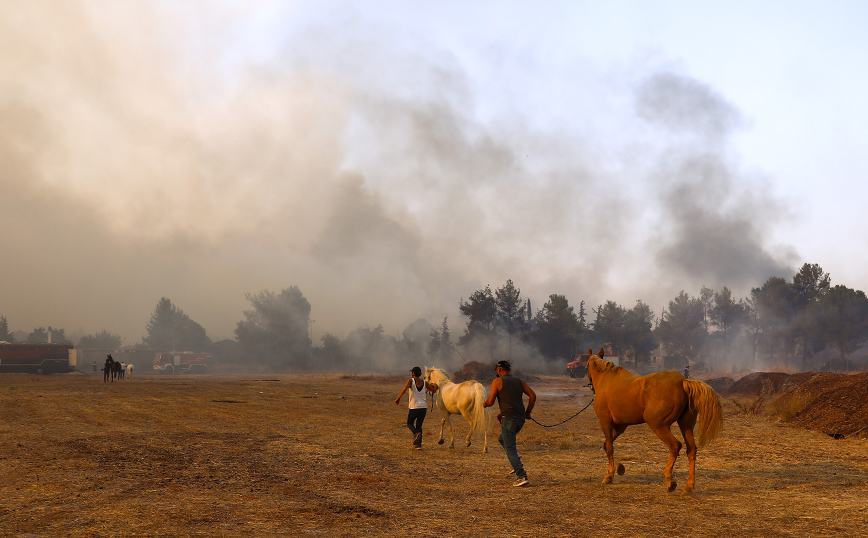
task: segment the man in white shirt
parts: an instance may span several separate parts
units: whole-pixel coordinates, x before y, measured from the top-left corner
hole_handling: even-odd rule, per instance
[[[412,377],[408,380],[396,399],[395,404],[400,406],[400,400],[404,393],[409,391],[409,408],[407,421],[407,425],[414,436],[413,447],[418,450],[421,450],[422,437],[422,427],[427,411],[427,391],[434,393],[438,389],[437,385],[430,384],[422,378],[422,371],[420,367],[416,366],[410,370]]]

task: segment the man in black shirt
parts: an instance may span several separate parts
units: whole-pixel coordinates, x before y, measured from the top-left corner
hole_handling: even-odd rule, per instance
[[[497,399],[500,409],[501,433],[498,439],[505,452],[510,463],[517,478],[513,485],[517,487],[523,486],[529,483],[527,476],[517,451],[516,442],[516,435],[523,428],[526,418],[530,418],[531,412],[535,404],[536,396],[534,392],[525,381],[511,375],[511,364],[507,361],[501,360],[496,365],[497,378],[493,381],[489,397],[484,404],[486,408],[492,406]],[[528,396],[528,404],[525,409],[523,399],[524,394]]]

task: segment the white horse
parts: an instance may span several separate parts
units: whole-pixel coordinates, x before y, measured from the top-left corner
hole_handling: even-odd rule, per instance
[[[126,365],[126,373],[127,377],[131,377],[133,370],[133,365],[134,364],[130,363]]]
[[[454,448],[454,437],[450,418],[452,414],[460,414],[470,423],[470,430],[467,435],[466,442],[468,448],[471,444],[471,437],[475,434],[480,433],[484,435],[484,443],[483,452],[487,453],[487,435],[490,424],[490,415],[483,405],[487,397],[485,389],[482,384],[476,381],[465,381],[459,384],[453,383],[443,369],[425,367],[425,378],[428,383],[438,384],[439,389],[435,395],[435,402],[443,416],[438,444],[444,444],[443,430],[444,424],[449,428],[450,440],[449,448]]]

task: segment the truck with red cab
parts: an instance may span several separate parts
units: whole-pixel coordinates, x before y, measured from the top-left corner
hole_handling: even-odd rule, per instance
[[[211,370],[211,362],[213,358],[212,354],[208,353],[184,352],[172,351],[170,352],[158,352],[155,356],[153,366],[154,370],[164,374],[180,373],[199,374],[208,374]]]
[[[574,360],[566,364],[566,374],[573,378],[584,378],[587,374],[588,356],[586,352],[584,353],[579,352],[574,355]],[[617,366],[619,363],[619,355],[611,355],[607,353],[605,356],[605,360],[612,362]]]

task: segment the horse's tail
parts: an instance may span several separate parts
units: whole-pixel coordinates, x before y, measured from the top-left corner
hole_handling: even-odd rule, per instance
[[[697,418],[699,423],[698,436],[698,443],[700,447],[709,443],[719,434],[723,425],[723,412],[718,396],[712,387],[702,381],[694,379],[685,379],[682,384],[689,399],[689,405],[697,410]]]
[[[473,408],[472,413],[473,418],[472,431],[472,435],[485,435],[489,427],[490,418],[487,409],[484,408],[484,403],[486,399],[485,387],[482,384],[477,382],[474,386],[475,391]]]

